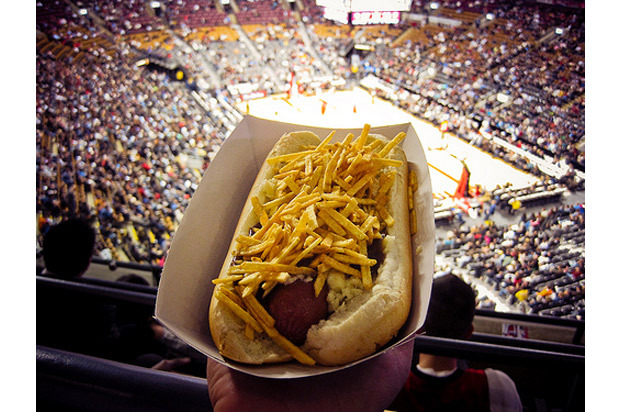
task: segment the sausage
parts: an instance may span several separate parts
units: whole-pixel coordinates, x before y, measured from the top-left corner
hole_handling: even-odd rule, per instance
[[[305,342],[307,332],[311,326],[326,318],[328,313],[328,307],[326,298],[327,294],[327,287],[323,288],[316,298],[314,291],[314,282],[298,279],[289,284],[279,284],[265,299],[264,306],[275,320],[275,327],[279,332],[293,343],[300,346]]]

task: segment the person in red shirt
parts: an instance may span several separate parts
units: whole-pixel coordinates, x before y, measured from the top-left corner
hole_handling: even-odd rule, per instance
[[[522,405],[514,382],[502,371],[491,369],[463,369],[459,367],[457,358],[420,353],[418,363],[414,365],[404,386],[389,409],[396,411],[419,411],[444,412],[448,411],[493,412],[522,412]],[[454,339],[469,339],[473,331],[473,320],[476,307],[475,291],[463,280],[451,273],[434,279],[425,325],[426,335]]]

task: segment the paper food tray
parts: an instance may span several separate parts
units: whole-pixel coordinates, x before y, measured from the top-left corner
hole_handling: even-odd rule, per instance
[[[388,345],[373,355],[350,364],[334,367],[308,366],[293,362],[260,366],[241,364],[222,357],[214,344],[209,329],[208,314],[210,301],[214,286],[211,281],[218,276],[234,233],[238,219],[259,169],[273,146],[283,134],[293,131],[313,131],[323,140],[332,130],[336,131],[333,141],[342,140],[348,132],[358,136],[362,130],[363,125],[355,129],[333,129],[279,122],[246,116],[227,139],[206,171],[174,236],[162,275],[156,302],[155,317],[182,340],[207,356],[240,371],[257,376],[275,378],[296,378],[323,374],[349,367],[376,356],[414,337],[424,322],[426,314],[434,269],[435,232],[432,190],[425,153],[411,124],[407,123],[371,128],[370,133],[379,133],[390,139],[403,130],[408,135],[401,145],[407,156],[409,166],[415,170],[419,184],[414,201],[417,217],[417,232],[413,239],[414,269],[412,305],[409,317],[396,338]]]

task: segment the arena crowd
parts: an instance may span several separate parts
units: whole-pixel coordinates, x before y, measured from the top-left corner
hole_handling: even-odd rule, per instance
[[[574,179],[575,171],[585,171],[584,11],[524,1],[463,2],[443,1],[439,10],[430,11],[428,1],[414,0],[409,14],[423,18],[404,18],[397,26],[353,27],[324,20],[314,2],[303,1],[303,10],[286,9],[276,1],[236,1],[239,10],[217,7],[211,0],[162,2],[162,10],[152,10],[147,2],[110,0],[66,2],[59,0],[37,1],[36,120],[38,230],[42,235],[51,224],[75,215],[89,219],[97,229],[97,254],[109,258],[162,266],[174,233],[203,172],[239,119],[231,105],[241,98],[242,90],[284,93],[293,76],[311,93],[316,78],[340,79],[350,86],[371,73],[395,88],[396,96],[382,95],[411,113],[438,125],[448,120],[450,131],[502,159],[545,179],[548,186],[556,184],[572,189],[583,189],[584,181]],[[566,223],[582,232],[584,228],[583,204],[523,217],[515,229],[488,224],[463,232],[456,227],[450,240],[463,254],[460,261],[509,300],[534,313],[583,317],[584,259],[570,256],[551,239]],[[496,137],[548,162],[569,166],[570,172],[562,179],[545,176],[529,158],[494,142]],[[370,44],[370,50],[361,53],[362,66],[352,72],[347,55],[341,54],[353,41]],[[174,65],[176,71],[136,63],[147,55]],[[501,198],[488,189],[486,208]],[[449,19],[462,19],[460,26],[445,24]]]
[[[585,257],[583,253],[585,236],[585,205],[576,205],[545,208],[538,212],[521,214],[519,223],[508,226],[494,224],[490,221],[474,226],[461,226],[449,231],[444,238],[438,241],[438,252],[444,252],[452,264],[451,268],[460,268],[467,274],[483,281],[497,292],[509,304],[519,306],[522,312],[582,320],[585,318]]]

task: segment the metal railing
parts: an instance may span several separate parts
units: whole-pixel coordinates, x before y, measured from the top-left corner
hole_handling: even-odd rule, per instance
[[[64,280],[40,276],[36,276],[37,292],[42,293],[51,292],[55,289],[69,291],[79,294],[88,294],[108,299],[113,301],[128,302],[152,307],[153,311],[156,300],[157,288],[135,284],[94,279]],[[529,339],[519,339],[484,333],[474,333],[470,344],[479,343],[479,349],[483,349],[483,344],[505,347],[518,348],[524,351],[529,349],[534,357],[535,351],[542,351],[583,357],[585,349],[584,345],[559,343]],[[486,317],[507,322],[520,322],[537,323],[540,327],[544,325],[551,326],[563,326],[583,331],[586,322],[566,319],[544,317],[520,314],[496,312],[488,310],[478,309],[475,314],[477,319]],[[426,336],[419,336],[420,342],[430,338]]]
[[[206,379],[175,373],[155,370],[108,360],[36,345],[36,387],[37,409],[46,410],[60,410],[104,412],[117,411],[148,412],[161,411],[212,411]]]
[[[115,411],[130,410],[136,411],[181,410],[212,410],[208,399],[207,382],[202,378],[159,371],[37,345],[37,401],[41,407],[58,407],[71,410]],[[469,341],[439,338],[422,335],[415,338],[414,354],[425,353],[459,358],[479,367],[494,367],[509,369],[521,393],[536,401],[550,402],[551,394],[563,393],[575,401],[565,401],[568,406],[582,398],[582,386],[585,374],[585,346],[474,333]],[[130,302],[154,309],[157,288],[110,281],[91,280],[69,281],[37,276],[37,293],[52,293],[56,290],[71,291],[78,297],[87,294],[115,302]],[[578,326],[581,322],[479,310],[476,316],[506,317],[505,322],[524,320],[544,324]]]
[[[156,265],[151,265],[133,262],[129,262],[113,260],[105,259],[101,258],[95,255],[92,259],[92,263],[102,265],[107,265],[111,271],[117,268],[121,268],[130,269],[138,271],[145,271],[151,273],[153,277],[153,284],[158,285],[160,280],[163,267]]]

